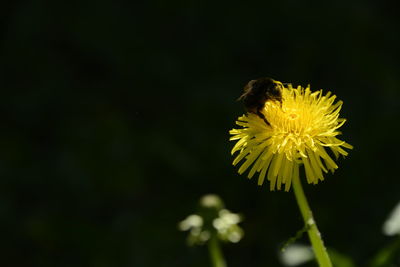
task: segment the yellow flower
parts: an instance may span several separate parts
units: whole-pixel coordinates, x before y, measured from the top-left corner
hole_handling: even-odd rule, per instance
[[[343,101],[334,102],[337,97],[329,92],[324,96],[322,90],[311,92],[310,87],[304,88],[300,87],[293,88],[291,84],[282,87],[282,101],[267,101],[261,111],[270,124],[269,125],[258,115],[251,113],[239,117],[236,123],[242,128],[230,130],[231,140],[238,140],[232,150],[232,154],[239,152],[233,162],[233,166],[244,160],[238,171],[240,175],[251,167],[247,178],[252,178],[255,173],[259,172],[258,184],[262,185],[266,175],[270,183],[270,190],[281,189],[282,184],[285,184],[285,190],[289,191],[293,176],[299,176],[299,165],[304,164],[307,182],[315,184],[324,179],[323,172],[333,171],[338,167],[327,151],[328,147],[337,159],[340,154],[344,156],[348,154],[343,148],[353,149],[351,145],[335,137],[341,133],[337,130],[344,124],[346,120],[338,117]]]

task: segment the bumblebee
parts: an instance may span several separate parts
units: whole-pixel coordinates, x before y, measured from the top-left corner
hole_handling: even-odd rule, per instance
[[[243,94],[239,98],[238,100],[242,100],[246,108],[247,112],[255,114],[259,116],[267,125],[271,125],[270,124],[261,111],[264,107],[266,102],[271,101],[275,101],[282,102],[282,93],[283,83],[274,80],[271,78],[265,77],[254,80],[249,81],[243,90]]]

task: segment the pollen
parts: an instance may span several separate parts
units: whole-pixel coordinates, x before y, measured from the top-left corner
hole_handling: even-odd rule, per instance
[[[336,159],[341,155],[345,156],[349,153],[343,149],[354,148],[349,144],[336,137],[341,134],[338,130],[347,120],[338,117],[342,106],[342,101],[335,101],[337,97],[329,92],[323,94],[322,90],[312,92],[309,85],[305,88],[299,86],[294,88],[289,84],[282,87],[282,101],[268,101],[261,111],[270,124],[266,124],[264,120],[254,113],[248,113],[238,118],[236,123],[239,127],[230,131],[232,141],[237,141],[232,150],[232,154],[237,154],[232,165],[242,164],[237,171],[241,174],[248,171],[248,178],[252,178],[258,172],[258,184],[262,185],[266,177],[270,184],[270,190],[281,189],[284,184],[285,191],[289,191],[293,176],[299,176],[299,167],[304,166],[307,183],[316,184],[324,179],[324,173],[331,172],[338,168],[332,156]]]

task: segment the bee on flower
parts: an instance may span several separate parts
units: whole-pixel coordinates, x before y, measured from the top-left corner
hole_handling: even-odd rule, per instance
[[[323,173],[334,172],[338,167],[328,151],[330,150],[336,159],[341,155],[345,156],[349,154],[343,149],[353,149],[351,145],[337,138],[340,133],[339,129],[347,120],[338,117],[342,106],[342,101],[335,101],[337,97],[329,92],[323,94],[322,90],[312,92],[309,85],[305,88],[299,86],[295,88],[290,84],[284,84],[269,78],[262,78],[257,80],[250,81],[241,97],[247,103],[257,103],[257,108],[247,107],[248,113],[238,118],[236,123],[239,127],[230,131],[231,136],[230,140],[237,141],[232,150],[232,154],[238,153],[234,160],[233,165],[243,162],[237,171],[241,174],[248,170],[248,178],[252,178],[258,172],[258,184],[262,185],[266,177],[270,184],[270,190],[281,189],[284,184],[285,191],[289,191],[293,177],[299,177],[299,169],[302,164],[306,174],[306,179],[308,183],[316,184],[324,179]]]

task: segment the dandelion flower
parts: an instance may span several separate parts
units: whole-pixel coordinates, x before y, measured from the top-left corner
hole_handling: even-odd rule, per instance
[[[270,190],[280,189],[285,184],[285,190],[289,191],[293,177],[299,177],[299,165],[304,165],[307,183],[316,184],[324,179],[323,172],[333,171],[339,167],[329,154],[328,148],[337,160],[339,154],[344,156],[348,154],[343,148],[352,149],[351,145],[336,138],[341,133],[337,130],[344,124],[346,120],[338,117],[342,106],[342,101],[335,102],[336,96],[329,92],[324,95],[322,90],[311,92],[310,86],[293,88],[290,83],[286,86],[282,86],[282,101],[267,101],[261,111],[269,123],[269,125],[259,116],[253,113],[248,113],[238,118],[236,124],[242,128],[230,130],[231,140],[237,141],[232,150],[232,154],[239,152],[234,160],[233,165],[243,162],[238,171],[240,175],[249,169],[248,178],[252,178],[255,173],[259,173],[258,184],[262,185],[266,176],[270,183]]]

